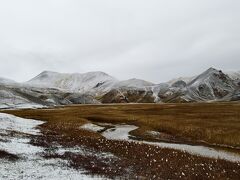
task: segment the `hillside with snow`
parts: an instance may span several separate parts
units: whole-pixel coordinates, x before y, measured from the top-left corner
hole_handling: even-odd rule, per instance
[[[240,80],[240,71],[235,71],[237,72],[231,71],[229,71],[225,73],[232,79],[235,80]]]
[[[173,86],[177,84],[176,83],[169,88],[169,90],[163,94],[160,95],[164,102],[191,102],[208,101],[231,100],[234,95],[235,97],[237,90],[238,92],[239,87],[235,82],[235,81],[221,71],[213,68],[209,68],[209,69],[202,73],[196,77],[191,81],[187,83],[183,81],[178,81],[178,85],[182,85],[178,87],[177,86]],[[239,98],[235,98],[236,100]]]
[[[230,93],[232,93],[236,88],[236,86],[233,79],[231,79],[228,75],[223,73],[221,70],[217,70],[213,68],[209,69],[198,76],[188,84],[189,93],[190,92],[191,92],[193,96],[197,96],[204,99],[209,100],[221,99],[222,98]]]
[[[115,89],[117,86],[117,88],[126,87],[139,88],[143,88],[148,86],[152,86],[155,84],[144,80],[134,78],[132,79],[121,81],[120,81],[114,85]]]
[[[24,83],[18,83],[4,78],[0,78],[0,108],[25,108],[32,107],[36,108],[72,104],[85,104],[108,103],[150,103],[173,102],[182,102],[227,101],[240,101],[240,73],[238,72],[225,73],[220,70],[209,68],[209,69],[200,74],[200,75],[188,78],[177,78],[166,83],[155,84],[141,79],[132,79],[121,81],[103,72],[95,72],[67,74],[48,71],[44,71],[34,78]]]
[[[44,71],[34,78],[27,82],[26,83],[27,85],[39,87],[48,87],[55,88],[70,92],[87,93],[92,92],[98,94],[98,93],[108,91],[118,80],[111,76],[103,72],[90,72],[81,74],[79,73],[70,74],[64,73],[60,73],[48,71]]]

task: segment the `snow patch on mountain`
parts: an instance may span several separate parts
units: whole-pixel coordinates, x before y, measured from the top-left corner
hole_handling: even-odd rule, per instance
[[[37,104],[30,101],[29,100],[17,95],[12,93],[12,92],[8,90],[0,89],[0,109],[4,109],[6,108],[10,109],[27,108],[42,108],[43,106],[44,105]]]
[[[90,72],[81,74],[79,73],[70,74],[64,73],[60,73],[48,71],[45,71],[40,74],[26,83],[26,84],[34,86],[47,87],[56,88],[71,92],[82,92],[80,93],[106,91],[114,85],[117,81],[115,78],[103,72]]]
[[[225,73],[232,79],[235,80],[240,80],[240,71],[235,71],[237,72],[231,71],[229,71]]]
[[[187,84],[189,92],[190,94],[191,92],[193,96],[197,96],[201,99],[205,99],[214,100],[222,98],[230,93],[234,91],[235,87],[234,81],[227,75],[222,72],[222,71],[214,69],[215,68],[211,68],[209,69],[198,76],[193,80],[189,83]]]
[[[16,82],[12,80],[5,78],[0,77],[0,84],[15,84]]]
[[[170,81],[166,83],[155,84],[144,80],[134,78],[128,80],[120,81],[113,77],[103,72],[90,72],[81,74],[77,73],[71,74],[45,71],[29,81],[25,83],[17,83],[13,81],[2,78],[0,78],[0,108],[20,108],[18,107],[30,108],[51,106],[73,104],[94,104],[102,102],[105,103],[131,102],[136,103],[140,102],[144,103],[173,102],[187,102],[210,101],[220,100],[227,101],[233,100],[238,101],[240,96],[240,72],[229,72],[224,74],[222,71],[211,68],[198,76],[183,78],[181,77]]]
[[[190,77],[183,77],[175,78],[167,82],[167,84],[172,85],[177,82],[179,81],[183,81],[187,83],[191,82],[191,81],[197,77],[198,76],[194,76]]]
[[[143,88],[147,86],[152,86],[155,84],[144,80],[134,78],[132,79],[121,81],[114,85],[114,87],[128,87],[139,88]]]

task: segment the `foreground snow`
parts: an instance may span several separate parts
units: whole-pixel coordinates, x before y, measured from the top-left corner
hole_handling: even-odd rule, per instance
[[[36,179],[57,180],[61,179],[68,180],[91,179],[98,179],[93,177],[92,177],[81,174],[84,172],[80,172],[67,167],[68,163],[66,161],[53,159],[47,160],[39,158],[40,159],[32,159],[22,160],[15,162],[10,162],[6,160],[1,160],[0,167],[0,179],[18,179],[31,180]]]
[[[101,179],[99,178],[91,177],[83,174],[83,171],[78,171],[68,167],[68,162],[60,159],[49,159],[47,160],[40,156],[45,150],[41,147],[34,146],[30,144],[30,136],[36,136],[40,134],[40,131],[36,127],[44,123],[43,121],[40,121],[25,119],[2,113],[0,113],[0,150],[10,153],[10,154],[17,155],[20,159],[16,161],[12,161],[5,159],[1,159],[0,166],[0,179],[32,179],[44,179],[48,180],[63,179],[69,179],[73,180],[84,179]]]

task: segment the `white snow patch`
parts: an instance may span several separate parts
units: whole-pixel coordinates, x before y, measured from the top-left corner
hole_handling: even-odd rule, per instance
[[[225,73],[232,79],[235,80],[239,80],[240,78],[240,71],[235,72],[237,71],[229,71]]]
[[[60,159],[44,159],[39,154],[44,152],[44,148],[31,145],[29,135],[33,135],[35,136],[40,135],[40,131],[36,129],[37,126],[44,123],[43,121],[39,121],[21,118],[11,115],[0,113],[0,141],[0,150],[5,151],[9,153],[17,155],[20,159],[16,161],[10,161],[6,159],[1,159],[0,166],[0,179],[12,180],[15,179],[24,179],[28,180],[37,179],[48,180],[69,179],[73,180],[86,179],[101,179],[103,178],[93,177],[83,174],[86,172],[73,169],[68,167],[68,162]],[[18,133],[23,133],[25,135],[19,135]],[[19,132],[15,134],[14,132]]]
[[[99,126],[91,123],[86,123],[88,124],[85,124],[79,128],[84,129],[90,131],[97,132],[102,130],[106,127]]]
[[[30,155],[34,155],[38,153],[40,153],[44,151],[44,148],[39,147],[31,145],[30,143],[30,139],[28,138],[20,138],[17,137],[13,138],[8,138],[8,141],[6,142],[1,142],[0,140],[0,150],[2,150],[12,154],[19,155],[22,157],[28,157]]]
[[[64,155],[64,154],[69,152],[70,153],[79,154],[85,156],[94,156],[98,159],[110,159],[117,160],[118,158],[114,155],[110,153],[100,152],[93,152],[83,147],[75,146],[77,147],[70,148],[58,147],[58,148],[55,153],[59,155]]]
[[[154,131],[147,131],[146,133],[153,136],[160,136],[162,134],[160,132]]]
[[[70,168],[68,168],[68,164],[67,161],[65,161],[58,159],[52,159],[48,160],[40,158],[38,159],[31,159],[18,161],[14,162],[10,162],[6,160],[2,160],[0,164],[0,179],[10,180],[17,179],[31,180],[35,179],[48,180],[57,180],[62,179],[66,180],[95,179],[100,179],[102,178],[93,177],[85,175],[84,175],[82,171],[78,171]]]
[[[39,121],[35,120],[27,119],[20,118],[12,115],[1,113],[0,114],[0,130],[18,131],[19,132],[28,134],[33,135],[37,135],[41,132],[40,131],[36,129],[36,126],[40,125],[44,123],[43,121]]]

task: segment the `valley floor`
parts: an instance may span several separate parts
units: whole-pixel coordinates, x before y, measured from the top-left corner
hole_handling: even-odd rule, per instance
[[[68,177],[71,173],[73,178],[101,178],[158,179],[240,179],[240,103],[192,103],[190,104],[139,104],[83,105],[60,107],[53,109],[43,109],[5,110],[0,113],[1,124],[0,131],[0,171],[5,173],[1,178],[12,178],[17,177],[43,179],[54,177],[62,171],[61,177]],[[27,167],[22,170],[11,169],[14,165]],[[16,123],[5,125],[12,119],[17,120],[17,128]],[[46,166],[49,167],[50,175],[46,177]],[[34,172],[37,171],[39,176],[33,177]],[[28,167],[33,167],[30,173]],[[42,167],[37,169],[34,167]]]

